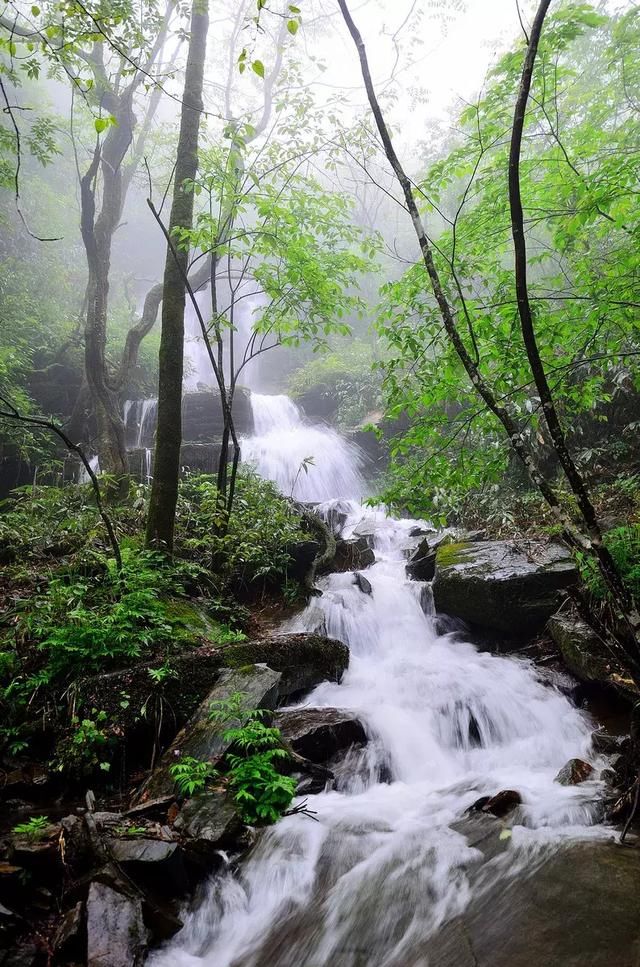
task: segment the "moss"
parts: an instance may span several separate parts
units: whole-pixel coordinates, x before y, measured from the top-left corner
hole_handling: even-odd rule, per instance
[[[186,630],[196,636],[206,637],[214,640],[219,626],[208,617],[201,608],[187,599],[180,598],[166,601],[164,605],[167,616],[170,620],[179,621]]]
[[[471,560],[471,556],[466,550],[472,546],[470,541],[450,541],[440,545],[436,552],[436,565],[440,567],[454,566],[460,564],[465,563]]]
[[[248,675],[254,672],[256,666],[253,664],[241,665],[237,670],[241,674]]]

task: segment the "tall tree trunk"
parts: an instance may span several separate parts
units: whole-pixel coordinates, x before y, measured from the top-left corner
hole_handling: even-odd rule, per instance
[[[132,141],[135,119],[132,108],[133,92],[131,88],[114,103],[118,125],[111,128],[102,146],[97,143],[92,162],[81,181],[81,230],[88,262],[87,307],[85,331],[85,365],[86,377],[96,416],[101,469],[115,476],[115,486],[110,489],[112,495],[125,496],[128,488],[128,470],[124,430],[117,393],[109,378],[106,354],[110,262],[113,236],[121,216],[123,204],[122,163]],[[102,202],[99,214],[95,213],[95,194],[98,169],[102,172]]]
[[[619,660],[629,671],[636,682],[640,684],[640,638],[637,608],[625,588],[614,562],[602,544],[598,522],[584,485],[573,464],[567,450],[537,348],[526,283],[526,255],[519,188],[519,156],[524,116],[540,34],[550,0],[540,0],[528,47],[514,119],[510,163],[510,198],[516,267],[517,296],[523,335],[534,377],[539,384],[545,415],[560,462],[577,497],[581,520],[577,522],[564,510],[552,485],[539,468],[518,421],[500,401],[475,360],[468,351],[457,327],[456,314],[449,302],[433,257],[432,248],[417,205],[412,185],[397,155],[374,88],[364,43],[350,13],[346,0],[337,1],[357,50],[366,92],[386,156],[402,189],[407,209],[411,217],[433,294],[436,299],[445,330],[476,391],[501,423],[515,452],[524,465],[531,479],[554,512],[563,529],[563,536],[571,548],[578,549],[594,558],[629,634],[620,636],[616,622],[610,623],[607,629]]]
[[[172,551],[178,490],[180,451],[182,436],[182,392],[184,341],[185,282],[189,254],[184,247],[178,248],[168,244],[163,283],[162,324],[159,365],[158,411],[153,482],[147,524],[146,540],[149,545]],[[198,161],[198,145],[207,36],[209,23],[207,0],[193,0],[189,45],[174,181],[174,188],[169,227],[170,239],[177,228],[191,228],[193,219],[194,195],[192,190],[185,190],[184,183],[196,177]]]

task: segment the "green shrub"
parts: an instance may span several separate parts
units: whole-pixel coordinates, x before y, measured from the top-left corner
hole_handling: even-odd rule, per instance
[[[19,824],[13,827],[13,833],[20,836],[24,836],[30,840],[35,842],[41,839],[46,835],[49,825],[48,817],[44,816],[33,816],[25,823]]]
[[[355,339],[350,345],[341,345],[340,350],[318,355],[293,373],[289,381],[289,391],[294,399],[304,396],[308,391],[314,391],[336,403],[336,422],[342,426],[353,426],[359,423],[372,411],[381,405],[381,378],[370,343]]]
[[[224,741],[231,743],[231,750],[226,757],[229,767],[229,785],[244,821],[251,824],[269,824],[277,821],[288,808],[295,794],[296,780],[279,772],[277,766],[288,759],[288,754],[282,744],[282,737],[279,729],[267,726],[262,720],[269,712],[263,709],[245,709],[244,704],[244,694],[239,692],[231,696],[229,700],[211,704],[210,717],[213,721],[228,725],[223,734]]]
[[[301,528],[300,518],[291,502],[282,496],[274,484],[259,477],[255,472],[246,467],[239,470],[233,510],[226,534],[218,534],[221,522],[215,478],[203,475],[187,478],[182,484],[178,503],[177,540],[180,550],[195,557],[202,564],[213,565],[218,580],[223,587],[250,585],[257,582],[279,584],[284,582],[291,562],[288,546],[307,538]]]
[[[605,545],[610,552],[623,580],[636,601],[640,601],[640,524],[633,524],[612,529],[605,534],[603,540]],[[579,563],[583,579],[589,591],[598,599],[604,599],[606,595],[606,589],[596,562],[590,558],[580,554]]]
[[[211,763],[189,756],[185,756],[170,767],[170,773],[181,796],[192,796],[204,790],[208,781],[219,775]]]

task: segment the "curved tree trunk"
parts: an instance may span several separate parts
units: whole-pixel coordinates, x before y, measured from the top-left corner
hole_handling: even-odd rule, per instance
[[[184,353],[184,314],[188,252],[183,248],[177,248],[168,243],[163,284],[162,327],[159,361],[158,409],[154,471],[146,534],[147,544],[172,552],[173,544],[182,436],[182,388]],[[198,144],[208,26],[207,0],[193,0],[189,44],[169,229],[170,240],[177,228],[192,228],[194,197],[193,191],[185,190],[184,183],[196,178],[198,159]]]

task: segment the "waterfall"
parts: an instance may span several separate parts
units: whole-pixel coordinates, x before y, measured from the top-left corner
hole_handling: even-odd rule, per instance
[[[295,484],[301,498],[325,501],[319,509],[344,536],[367,533],[377,559],[365,572],[373,593],[363,594],[351,573],[332,574],[319,580],[322,594],[282,630],[320,630],[349,644],[351,663],[340,684],[322,683],[303,701],[305,706],[349,708],[364,724],[370,740],[365,750],[353,752],[337,771],[338,788],[307,798],[317,822],[302,815],[288,816],[260,834],[256,845],[239,867],[212,878],[205,895],[186,913],[184,929],[151,960],[158,967],[427,967],[426,943],[442,923],[464,910],[472,897],[518,872],[553,844],[570,837],[600,836],[593,805],[602,786],[597,778],[572,787],[558,784],[553,778],[568,759],[577,755],[602,768],[590,745],[591,722],[560,691],[541,682],[531,661],[486,653],[450,634],[437,634],[428,586],[406,579],[404,553],[412,527],[425,522],[392,519],[381,510],[364,510],[356,500],[327,501],[326,494],[333,486],[334,496],[359,497],[363,491],[359,457],[333,429],[306,425],[287,397],[255,397],[256,436],[244,442],[244,453],[287,493],[304,456],[313,454],[317,464]],[[465,835],[465,812],[476,799],[506,789],[518,790],[523,802],[509,818],[504,848],[488,861]]]
[[[125,429],[125,434],[128,448],[141,449],[153,442],[157,414],[158,398],[146,398],[137,400],[126,400],[123,409],[123,418]]]
[[[289,397],[282,395],[267,395],[252,393],[251,400],[256,434],[243,440],[242,451],[243,460],[254,465],[260,475],[275,482],[284,494],[293,496],[302,501],[313,502],[324,501],[338,494],[357,499],[365,495],[366,488],[363,476],[365,456],[359,449],[329,427],[311,425],[303,421],[300,411]]]

